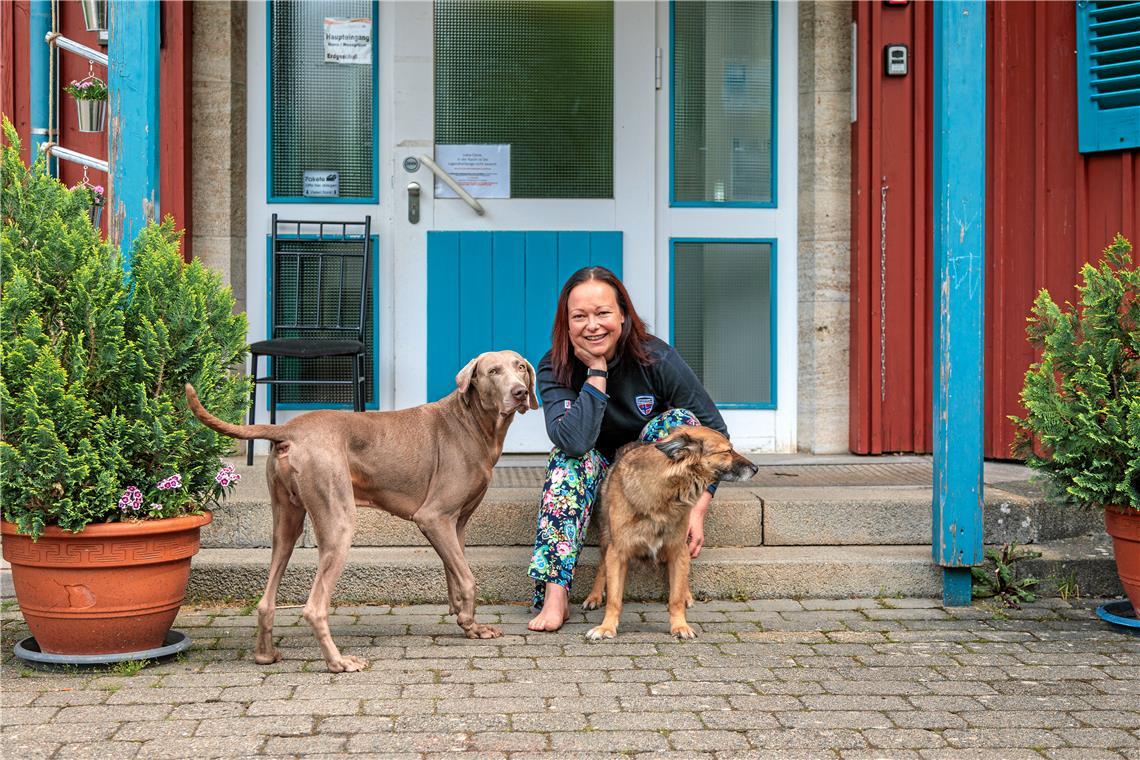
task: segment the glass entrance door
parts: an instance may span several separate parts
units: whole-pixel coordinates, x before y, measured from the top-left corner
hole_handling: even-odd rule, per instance
[[[454,375],[470,358],[484,350],[515,349],[536,364],[548,347],[557,292],[565,279],[580,266],[602,264],[621,273],[640,308],[652,315],[656,307],[653,224],[655,62],[653,37],[656,9],[652,3],[607,2],[437,2],[382,3],[380,10],[382,175],[380,206],[389,223],[388,298],[381,329],[391,347],[380,375],[389,379],[391,408],[399,408],[439,398],[454,389]],[[506,451],[546,451],[549,447],[540,412],[515,418]],[[458,197],[431,168],[433,162],[476,196],[471,204]]]

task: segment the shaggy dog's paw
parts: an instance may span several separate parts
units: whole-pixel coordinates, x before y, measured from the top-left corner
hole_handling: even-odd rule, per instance
[[[611,639],[615,637],[617,629],[601,625],[589,630],[586,634],[587,638],[595,641],[605,639]]]
[[[598,609],[603,605],[604,599],[604,594],[595,595],[591,593],[583,601],[581,606],[583,610],[591,610]]]
[[[697,634],[691,627],[686,624],[679,625],[676,625],[671,628],[671,634],[676,637],[684,640],[697,638]]]

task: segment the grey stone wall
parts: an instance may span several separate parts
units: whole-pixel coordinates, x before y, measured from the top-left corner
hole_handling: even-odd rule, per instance
[[[237,2],[200,2],[194,4],[192,18],[193,67],[192,72],[192,244],[195,257],[219,273],[233,289],[238,310],[245,310],[246,255],[245,250],[246,217],[245,208],[246,158],[246,3]]]
[[[799,4],[799,245],[798,256],[799,342],[797,443],[800,450],[815,453],[836,453],[848,451],[849,404],[850,248],[850,190],[851,8],[847,2],[812,2]]]

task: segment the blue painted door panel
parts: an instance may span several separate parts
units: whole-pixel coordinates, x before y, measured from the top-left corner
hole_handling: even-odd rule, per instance
[[[467,361],[485,350],[516,350],[535,365],[549,348],[555,308],[561,286],[574,271],[585,266],[604,266],[622,276],[622,232],[613,231],[590,232],[428,231],[427,400],[436,401],[455,389],[455,376]]]

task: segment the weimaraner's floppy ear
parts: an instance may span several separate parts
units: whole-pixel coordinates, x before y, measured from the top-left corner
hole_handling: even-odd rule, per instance
[[[474,376],[477,364],[482,355],[482,354],[470,360],[456,376],[456,385],[458,390],[461,395],[466,394],[470,386],[471,381]]]
[[[526,358],[515,352],[526,365],[528,376],[528,408],[532,410],[539,408],[538,400],[536,394],[535,388],[536,384],[536,372],[532,364]]]
[[[656,448],[664,453],[670,460],[677,460],[685,457],[695,452],[696,444],[690,436],[683,432],[679,431],[656,444]]]

